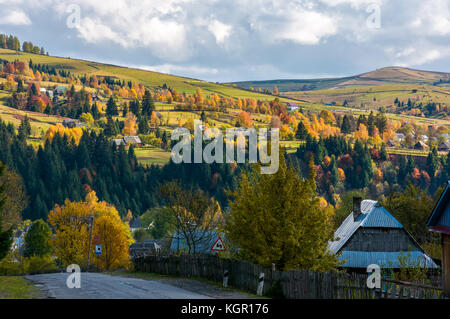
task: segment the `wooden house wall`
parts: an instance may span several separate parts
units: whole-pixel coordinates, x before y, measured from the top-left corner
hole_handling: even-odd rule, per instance
[[[410,249],[415,251],[420,249],[404,229],[372,228],[359,228],[349,241],[344,246],[342,250],[354,251],[389,252],[397,252],[401,251],[406,252]]]

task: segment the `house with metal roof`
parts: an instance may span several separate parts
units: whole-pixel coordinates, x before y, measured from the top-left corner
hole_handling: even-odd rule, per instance
[[[382,268],[399,269],[401,260],[414,265],[419,264],[424,267],[431,268],[437,268],[437,266],[414,239],[394,217],[383,207],[377,201],[369,200],[363,200],[357,196],[353,200],[353,210],[336,231],[334,235],[335,241],[329,242],[329,250],[336,254],[341,253],[339,259],[345,263],[340,267],[366,271],[367,266],[371,264],[377,264]]]
[[[134,144],[140,146],[142,145],[142,142],[139,136],[124,136],[123,139],[126,145],[129,145]]]
[[[446,297],[450,297],[450,181],[448,181],[446,186],[432,212],[427,222],[430,231],[442,234],[441,235],[442,257],[441,263],[442,271],[443,292]]]
[[[196,231],[188,232],[188,239],[195,242],[195,251],[191,251],[191,253],[195,253],[208,254],[213,253],[212,248],[219,238],[219,237],[223,240],[225,240],[225,234],[214,231],[201,231],[200,230]],[[186,238],[185,232],[176,230],[173,235],[171,244],[170,249],[171,252],[187,252],[189,248]],[[192,244],[190,249],[193,249]]]

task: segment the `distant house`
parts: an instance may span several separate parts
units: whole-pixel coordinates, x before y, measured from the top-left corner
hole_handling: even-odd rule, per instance
[[[142,142],[139,136],[124,136],[123,139],[126,145],[128,145],[128,146],[132,144],[139,146],[142,146]]]
[[[446,152],[450,151],[450,141],[448,141],[441,143],[438,147],[438,151]]]
[[[414,149],[419,150],[425,150],[429,147],[424,143],[425,142],[419,141],[414,145]]]
[[[429,138],[428,137],[427,135],[420,135],[419,137],[422,141],[427,142]]]
[[[290,111],[294,111],[298,110],[298,106],[297,103],[293,102],[288,102],[287,105],[288,110]]]
[[[140,242],[136,242],[130,245],[129,252],[130,250],[130,257],[135,257],[139,255],[148,254],[152,254],[160,252],[162,247],[162,243],[161,240],[147,240]]]
[[[392,140],[388,140],[387,142],[387,146],[390,147],[394,147],[396,145],[394,141]]]
[[[64,95],[67,90],[67,87],[63,86],[57,86],[54,91],[53,90],[55,96],[59,96]]]
[[[223,240],[225,239],[225,235],[214,231],[205,231],[207,232],[199,231],[195,231],[190,235],[194,239],[195,245],[195,251],[191,251],[191,253],[197,253],[210,254],[214,252],[211,249],[217,241],[219,237]],[[172,242],[170,246],[170,252],[179,252],[188,251],[189,247],[187,243],[185,235],[182,231],[175,231],[172,238]]]
[[[403,141],[405,138],[405,134],[401,133],[396,133],[395,137],[397,141],[398,140],[399,141]]]
[[[448,181],[446,186],[432,212],[427,222],[430,231],[441,234],[442,256],[441,264],[442,272],[443,292],[446,297],[450,297],[450,181]]]
[[[99,102],[100,100],[100,99],[97,95],[93,93],[94,94],[91,94],[92,101],[95,102]]]
[[[426,255],[424,251],[416,241],[390,213],[376,201],[370,200],[363,200],[356,196],[353,200],[353,210],[336,231],[334,236],[337,240],[329,243],[329,250],[335,254],[342,252],[339,259],[345,263],[341,267],[359,271],[366,271],[367,266],[371,264],[377,264],[382,268],[399,269],[401,256],[406,259],[406,263],[418,263],[427,268],[437,268],[437,266],[431,258]]]
[[[83,127],[87,127],[86,124],[83,123],[78,120],[74,119],[64,119],[62,123],[64,127],[69,128]]]
[[[129,221],[129,223],[130,231],[133,232],[140,228],[142,228],[142,222],[140,218],[136,218]]]
[[[121,145],[125,146],[126,145],[125,141],[121,138],[122,139],[114,139],[113,138],[112,143],[116,145],[116,147],[119,147]]]

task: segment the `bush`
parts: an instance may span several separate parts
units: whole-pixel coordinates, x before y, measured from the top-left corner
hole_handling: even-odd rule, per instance
[[[24,262],[25,264],[26,273],[31,274],[33,274],[49,272],[57,270],[58,268],[56,264],[50,255],[46,255],[41,257],[39,256],[34,256],[27,258],[26,257]]]
[[[0,275],[14,275],[35,274],[56,271],[58,267],[50,255],[41,256],[34,256],[26,258],[21,257],[17,252],[12,252],[0,262]]]

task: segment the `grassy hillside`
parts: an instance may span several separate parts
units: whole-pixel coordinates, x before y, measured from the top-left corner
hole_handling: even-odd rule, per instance
[[[89,75],[106,76],[113,77],[127,81],[136,81],[153,88],[161,86],[165,84],[181,93],[185,92],[192,95],[199,86],[206,94],[214,92],[226,96],[237,98],[255,98],[259,100],[273,100],[273,96],[245,90],[225,85],[193,79],[166,74],[149,71],[118,66],[69,58],[56,57],[20,52],[4,49],[0,49],[0,59],[11,61],[17,60],[27,62],[31,59],[34,64],[47,64],[59,70],[64,70],[69,71],[74,74],[81,75],[85,74]],[[290,101],[289,97],[281,100]]]
[[[272,90],[275,84],[280,92],[321,90],[349,88],[365,86],[372,86],[396,84],[425,85],[431,85],[441,79],[449,76],[450,73],[424,71],[398,67],[387,67],[359,75],[340,78],[312,79],[294,79],[278,80],[256,81],[233,82],[239,87],[247,89],[251,87]]]

